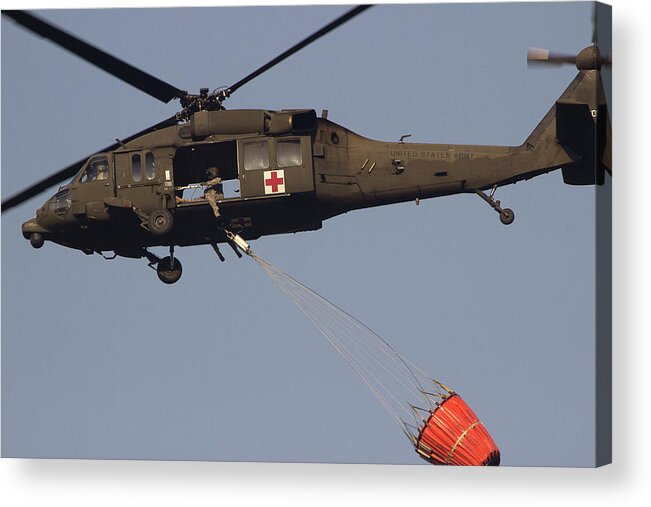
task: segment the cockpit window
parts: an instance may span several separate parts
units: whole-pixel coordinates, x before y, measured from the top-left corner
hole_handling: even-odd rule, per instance
[[[66,189],[57,193],[50,201],[50,209],[53,213],[61,215],[66,214],[71,205],[70,190]]]
[[[91,159],[80,179],[80,183],[85,183],[93,181],[105,180],[109,180],[109,169],[107,157],[102,156]]]
[[[150,152],[145,153],[145,172],[147,180],[153,180],[155,177],[155,163],[153,154]]]
[[[131,156],[132,174],[132,180],[135,182],[140,182],[142,178],[142,169],[141,158],[140,154],[135,154]]]

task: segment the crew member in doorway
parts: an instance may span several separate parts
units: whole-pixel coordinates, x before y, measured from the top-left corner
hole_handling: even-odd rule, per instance
[[[212,208],[217,220],[221,222],[222,218],[217,202],[219,200],[224,198],[222,182],[219,169],[214,166],[210,166],[206,172],[208,180],[205,184],[206,185],[206,189],[204,193],[204,197],[209,203]]]

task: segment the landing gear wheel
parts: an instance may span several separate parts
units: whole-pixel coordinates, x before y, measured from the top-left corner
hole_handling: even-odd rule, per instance
[[[514,222],[515,216],[515,215],[512,209],[506,208],[507,209],[503,209],[500,213],[500,221],[505,225],[509,225]]]
[[[157,275],[162,282],[168,284],[172,284],[178,281],[182,274],[182,266],[180,262],[177,258],[173,258],[173,266],[172,263],[172,258],[168,256],[160,260],[157,266]]]
[[[173,217],[169,210],[163,209],[159,209],[151,213],[148,220],[148,227],[150,232],[156,235],[164,235],[170,232],[173,226]]]

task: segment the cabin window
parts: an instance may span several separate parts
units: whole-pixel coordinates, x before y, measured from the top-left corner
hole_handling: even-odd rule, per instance
[[[302,165],[302,156],[300,140],[296,139],[294,140],[283,140],[278,142],[277,147],[277,163],[279,168],[298,166]]]
[[[80,183],[84,183],[101,180],[109,180],[109,169],[107,157],[95,157],[89,162],[87,167],[80,179]]]
[[[153,180],[155,177],[155,167],[154,156],[150,151],[145,154],[145,174],[147,180]]]
[[[252,170],[265,169],[269,168],[269,145],[267,141],[257,141],[255,142],[249,142],[245,143],[243,148],[244,168],[246,170]]]
[[[135,154],[131,156],[132,179],[135,182],[140,182],[142,178],[142,169],[141,158],[140,154]]]

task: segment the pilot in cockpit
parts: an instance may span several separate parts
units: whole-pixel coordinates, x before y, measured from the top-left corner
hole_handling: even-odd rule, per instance
[[[108,180],[109,176],[108,166],[106,163],[102,162],[97,166],[97,180]]]

